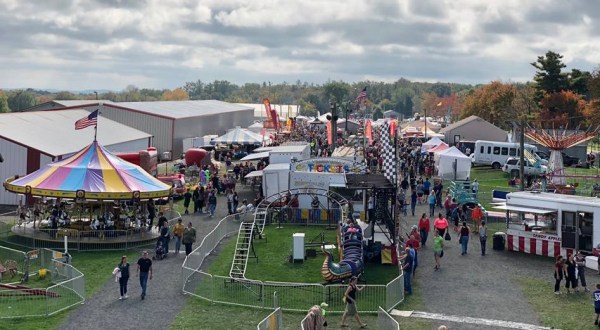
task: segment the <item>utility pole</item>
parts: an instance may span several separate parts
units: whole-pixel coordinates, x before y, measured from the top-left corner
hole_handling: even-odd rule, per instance
[[[338,118],[337,113],[337,105],[333,100],[330,104],[331,115],[328,115],[327,118],[330,122],[332,134],[332,152],[334,151],[336,147],[337,133],[337,122]]]
[[[524,133],[525,119],[521,119],[520,124],[519,122],[520,146],[520,167],[519,171],[520,177],[520,191],[524,191],[525,190],[524,173],[524,163],[525,159],[524,154],[524,140],[525,136]]]
[[[424,108],[424,138],[426,142],[427,140],[427,111],[425,106]]]

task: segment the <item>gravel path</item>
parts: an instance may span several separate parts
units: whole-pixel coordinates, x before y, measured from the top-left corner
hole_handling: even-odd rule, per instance
[[[424,311],[435,313],[519,322],[540,325],[537,315],[526,300],[514,278],[522,276],[540,277],[550,274],[552,267],[552,258],[533,257],[527,254],[504,251],[494,251],[491,244],[493,233],[488,233],[488,245],[486,251],[486,256],[482,256],[478,236],[472,234],[469,241],[468,254],[462,257],[457,234],[451,231],[452,241],[445,241],[444,256],[441,261],[441,270],[434,271],[435,263],[432,248],[432,234],[428,239],[427,246],[419,251],[419,264],[417,269],[415,282],[419,284],[425,306]],[[462,324],[451,328],[470,329],[492,329],[494,328]],[[409,216],[408,221],[410,225],[418,223],[418,217]],[[419,215],[427,211],[425,207],[417,207]],[[437,326],[445,322],[432,322]]]
[[[129,299],[121,301],[119,299],[119,287],[112,277],[93,297],[87,300],[82,306],[70,313],[68,317],[59,329],[167,329],[186,302],[186,298],[181,293],[181,266],[185,257],[183,244],[180,255],[169,254],[166,259],[153,261],[153,279],[148,281],[146,300],[140,300],[141,288],[135,273],[137,259],[130,260],[132,276],[129,281],[128,290]],[[191,221],[197,232],[198,242],[215,227],[220,220],[227,215],[225,196],[218,196],[217,210],[214,218],[210,218],[205,215],[193,215],[183,216],[184,223]],[[246,186],[236,185],[241,202],[245,198],[252,201],[255,196]],[[170,241],[170,249],[174,252],[174,240]],[[149,254],[154,256],[154,249],[148,248]],[[115,260],[115,265],[120,261]]]

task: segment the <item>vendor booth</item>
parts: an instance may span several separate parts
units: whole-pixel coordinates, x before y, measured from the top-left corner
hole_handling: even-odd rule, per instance
[[[471,161],[470,157],[464,155],[461,151],[454,147],[448,149],[440,152],[437,160],[438,164],[438,175],[444,179],[457,180],[466,180],[470,177]]]
[[[507,195],[506,203],[495,206],[496,209],[505,210],[507,215],[507,246],[508,250],[552,257],[559,255],[565,256],[569,253],[574,253],[580,250],[585,253],[597,253],[596,247],[600,240],[600,226],[595,226],[595,221],[600,219],[600,198],[537,192],[514,192]]]

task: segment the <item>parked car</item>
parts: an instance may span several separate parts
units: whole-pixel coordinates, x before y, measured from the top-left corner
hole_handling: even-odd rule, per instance
[[[577,157],[573,157],[569,155],[564,152],[561,152],[563,160],[563,165],[566,166],[573,166],[578,164],[579,163],[579,159]]]
[[[547,160],[548,160],[550,156],[548,152],[543,151],[539,151],[539,150],[535,152],[536,155],[542,159]]]
[[[507,160],[503,167],[503,172],[508,173],[513,177],[520,177],[520,158],[512,157]],[[524,175],[539,175],[543,173],[548,171],[547,166],[543,165],[536,166],[527,159],[525,159],[524,170]]]

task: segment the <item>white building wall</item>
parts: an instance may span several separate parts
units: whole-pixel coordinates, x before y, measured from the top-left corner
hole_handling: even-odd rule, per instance
[[[7,140],[0,138],[0,152],[4,158],[4,162],[0,164],[0,181],[4,182],[8,178],[15,175],[22,175],[26,173],[27,153],[27,148],[19,145]],[[0,205],[17,205],[21,197],[15,194],[8,192],[2,187],[0,189]]]
[[[144,138],[142,139],[134,140],[120,143],[111,145],[105,146],[105,148],[112,152],[116,153],[123,152],[134,152],[142,150],[146,150],[149,146],[149,138]]]

